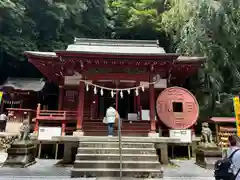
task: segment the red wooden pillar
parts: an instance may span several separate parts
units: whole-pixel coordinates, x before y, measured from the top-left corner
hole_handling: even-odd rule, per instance
[[[94,100],[93,107],[93,118],[96,118],[98,115],[98,94],[94,94],[93,102]]]
[[[118,98],[119,94],[117,90],[116,92],[116,100],[115,98],[116,107],[115,108],[117,112],[118,110],[118,100],[119,102]]]
[[[150,84],[149,87],[149,101],[150,105],[149,103],[150,107],[150,122],[151,126],[150,127],[151,133],[156,133],[156,128],[155,113],[155,93],[154,84]]]
[[[137,98],[135,94],[134,95],[134,114],[136,112],[137,108]]]
[[[63,136],[65,136],[66,130],[66,120],[63,120],[61,125],[62,135]]]
[[[64,87],[63,86],[59,86],[59,91],[58,104],[58,110],[62,110],[63,109],[63,105],[64,91]]]
[[[140,105],[141,107],[140,100],[140,94],[142,93],[139,93],[137,97],[136,95],[136,112],[139,112],[140,110]],[[140,85],[140,81],[139,80],[136,84],[136,86],[139,86]],[[139,90],[140,92],[140,89]]]
[[[77,131],[82,131],[83,116],[84,106],[84,91],[85,91],[84,87],[84,83],[82,82],[80,82],[79,87],[79,98],[77,112]]]
[[[39,103],[38,102],[36,114],[36,119],[34,131],[36,133],[38,133],[39,125],[39,118],[38,120],[41,108],[41,104]]]
[[[196,136],[195,133],[195,126],[194,124],[191,128],[192,132],[192,136],[195,137]]]

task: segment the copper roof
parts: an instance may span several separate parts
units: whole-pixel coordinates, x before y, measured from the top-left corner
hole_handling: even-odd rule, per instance
[[[79,38],[75,38],[74,43],[69,45],[66,50],[61,50],[53,52],[45,52],[29,51],[25,51],[25,54],[28,55],[39,57],[52,58],[56,58],[65,54],[73,53],[74,54],[92,54],[99,55],[103,54],[110,55],[117,55],[143,56],[170,57],[177,62],[182,63],[197,62],[201,62],[205,60],[205,57],[200,57],[180,56],[180,54],[172,53],[166,53],[163,47],[159,47],[159,42],[156,40],[127,40],[105,39],[95,39]]]

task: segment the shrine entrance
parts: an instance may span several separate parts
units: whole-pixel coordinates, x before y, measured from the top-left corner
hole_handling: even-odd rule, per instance
[[[123,97],[120,96],[120,93],[118,93],[118,112],[121,118],[126,119],[127,119],[128,115],[128,113],[130,113],[134,111],[134,93],[132,93],[128,94],[127,92],[123,92]],[[109,91],[107,92],[102,97],[100,94],[99,99],[99,111],[100,117],[103,116],[101,117],[105,116],[107,108],[112,105],[116,106],[115,105],[116,101],[116,94],[114,94],[114,97],[111,97],[111,92]]]

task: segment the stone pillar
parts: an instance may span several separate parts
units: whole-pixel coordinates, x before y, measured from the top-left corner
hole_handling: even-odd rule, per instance
[[[159,156],[161,157],[159,157],[162,164],[168,164],[168,146],[167,142],[163,142],[165,143],[156,143],[155,146],[156,150],[160,150]]]
[[[74,163],[74,161],[73,157],[77,155],[73,152],[73,149],[78,147],[79,143],[77,142],[67,142],[65,143],[64,144],[64,152],[63,159],[57,164],[70,164]]]
[[[58,104],[58,110],[62,110],[63,109],[63,105],[64,91],[64,87],[63,86],[59,86],[59,91]]]
[[[84,103],[84,94],[85,90],[84,88],[84,84],[85,83],[81,82],[79,84],[79,98],[78,102],[77,115],[77,131],[75,132],[73,132],[73,136],[83,136],[82,126],[83,120]]]

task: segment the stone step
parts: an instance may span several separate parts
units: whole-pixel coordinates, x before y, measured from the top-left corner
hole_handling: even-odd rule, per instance
[[[119,148],[119,143],[117,142],[104,142],[106,143],[100,142],[80,142],[79,144],[79,148],[83,147],[84,149],[84,147],[99,148]],[[123,148],[154,148],[154,144],[152,143],[122,143],[121,146]]]
[[[97,160],[103,160],[118,161],[120,157],[120,155],[118,154],[77,154],[76,156],[76,160],[88,160],[92,161]],[[153,154],[123,154],[122,156],[122,160],[125,161],[158,161],[158,159],[157,155]]]
[[[84,168],[79,169],[77,168],[73,168],[71,171],[71,178],[88,177],[119,177],[120,171],[120,169],[118,168],[114,169],[98,168],[93,169],[89,168],[90,169]],[[163,173],[162,169],[122,169],[122,176],[125,177],[144,178],[163,178]]]
[[[119,152],[119,148],[100,148],[102,149],[97,148],[93,148],[85,147],[87,148],[80,147],[82,148],[78,148],[78,154],[118,154]],[[156,150],[153,148],[122,148],[122,154],[156,154]]]
[[[125,132],[126,131],[122,132],[122,136],[126,136],[137,137],[148,137],[148,132],[150,131],[138,132],[129,131]],[[105,131],[92,131],[84,130],[84,135],[87,136],[107,136],[107,130]],[[117,132],[115,132],[114,135],[117,136]]]
[[[150,127],[142,126],[131,126],[125,125],[120,128],[123,130],[133,130],[131,131],[136,130],[150,130]],[[97,126],[99,125],[83,125],[83,128],[87,129],[98,130],[96,131],[101,130],[107,130],[107,126],[105,125]]]
[[[84,160],[78,161],[79,160],[75,161],[73,168],[100,168],[115,169],[120,168],[120,161],[92,161]],[[155,161],[123,161],[122,164],[122,168],[136,169],[138,168],[145,169],[143,168],[150,169],[159,169],[161,168],[161,164],[159,162]]]

